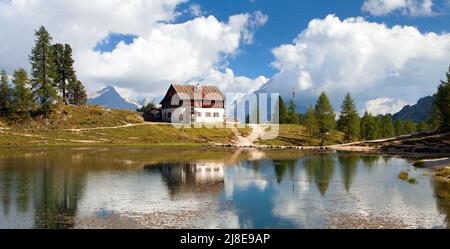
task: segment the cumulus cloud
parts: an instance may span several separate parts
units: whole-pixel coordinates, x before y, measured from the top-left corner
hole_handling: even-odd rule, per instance
[[[246,93],[253,92],[257,90],[269,81],[269,79],[263,76],[260,76],[254,79],[242,76],[236,76],[231,69],[227,68],[224,72],[218,70],[212,69],[199,81],[203,83],[214,82],[218,82],[218,86],[222,89],[226,89],[227,92],[232,93]]]
[[[294,86],[298,97],[297,101],[301,109],[305,109],[307,104],[314,103],[321,91],[325,91],[329,94],[335,109],[339,107],[344,96],[348,91],[354,96],[361,111],[365,109],[367,101],[383,97],[397,100],[401,99],[410,104],[415,103],[419,98],[433,93],[448,67],[450,55],[450,34],[422,33],[414,27],[404,26],[389,27],[384,24],[369,22],[362,18],[352,18],[341,20],[332,14],[325,18],[312,20],[304,31],[290,44],[284,44],[272,50],[276,60],[271,65],[280,71],[262,88],[262,92],[279,92],[286,97],[292,96],[292,90]]]
[[[254,36],[255,30],[256,30],[265,24],[268,20],[268,16],[263,14],[261,11],[255,11],[252,16],[251,14],[250,17],[247,13],[248,22],[247,20],[243,34],[243,40],[245,44],[252,44],[254,40]]]
[[[142,0],[131,1],[123,0],[110,1],[106,0],[70,0],[66,1],[52,0],[13,0],[9,1],[1,0],[0,5],[0,51],[0,62],[8,68],[22,66],[27,59],[34,39],[34,30],[40,25],[45,25],[52,34],[57,42],[69,42],[78,50],[91,49],[101,40],[107,37],[111,33],[118,33],[142,35],[162,21],[172,21],[176,16],[175,7],[186,0],[154,0],[150,1]]]
[[[203,15],[203,12],[201,6],[197,4],[192,4],[189,8],[189,10],[192,15],[197,17]]]
[[[396,100],[389,98],[376,98],[378,99],[369,100],[366,104],[366,111],[372,114],[372,115],[387,114],[392,114],[396,113],[402,109],[406,104],[407,106],[407,102],[403,100]]]
[[[398,12],[403,15],[416,16],[428,16],[434,14],[433,9],[433,0],[366,0],[363,5],[362,10],[368,12],[372,15],[376,16],[380,16],[387,15],[394,12]]]
[[[260,82],[260,78],[254,79],[234,76],[232,70],[226,67],[228,58],[236,55],[241,45],[252,43],[253,33],[268,20],[261,12],[239,14],[229,17],[228,22],[222,22],[213,16],[204,17],[200,5],[189,5],[188,11],[197,18],[181,23],[175,23],[176,18],[182,14],[176,10],[179,4],[187,2],[187,0],[118,0],[114,1],[104,0],[89,1],[85,0],[69,0],[65,1],[53,0],[16,0],[8,1],[0,0],[0,65],[11,72],[15,67],[28,67],[27,58],[33,44],[34,29],[41,25],[46,26],[56,42],[70,43],[74,48],[75,66],[79,76],[87,86],[89,91],[93,91],[105,85],[114,85],[128,96],[139,94],[156,96],[162,94],[172,82],[183,83],[194,80],[207,81],[211,79],[224,80],[220,82],[210,82],[224,86],[224,90],[237,88],[234,84],[247,84]],[[132,35],[136,37],[129,45],[121,41],[112,51],[105,52],[93,51],[96,45],[107,38],[111,33]]]

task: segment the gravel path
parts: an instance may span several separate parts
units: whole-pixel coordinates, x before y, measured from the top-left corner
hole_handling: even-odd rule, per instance
[[[252,124],[248,126],[250,126],[252,130],[249,136],[245,137],[241,136],[241,135],[237,129],[237,128],[233,126],[233,132],[235,135],[237,140],[234,143],[236,147],[248,147],[255,146],[255,142],[259,139],[264,136],[265,132],[265,128],[259,125],[256,124]]]

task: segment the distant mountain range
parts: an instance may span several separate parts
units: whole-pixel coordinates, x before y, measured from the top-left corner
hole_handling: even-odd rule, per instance
[[[109,86],[105,88],[92,94],[88,100],[88,104],[91,105],[98,105],[106,107],[112,109],[120,109],[124,110],[135,111],[138,107],[137,105],[126,101],[116,90],[113,86]]]
[[[124,110],[135,111],[141,106],[149,102],[147,99],[143,99],[140,101],[134,101],[131,103],[124,99],[116,90],[112,85],[94,93],[89,97],[88,102],[89,105],[99,105],[104,106],[111,109],[120,109]],[[433,107],[433,96],[428,96],[421,99],[414,105],[408,105],[404,107],[397,113],[393,115],[393,120],[411,120],[417,123],[420,122],[425,121],[431,116]]]
[[[433,108],[433,98],[432,96],[428,96],[421,99],[414,105],[409,105],[405,106],[402,110],[392,116],[394,121],[399,120],[411,120],[417,123],[423,121],[425,121],[431,116]]]

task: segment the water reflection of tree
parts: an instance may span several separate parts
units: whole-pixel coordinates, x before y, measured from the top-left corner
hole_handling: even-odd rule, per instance
[[[305,168],[309,179],[315,182],[319,191],[323,195],[325,195],[328,189],[330,183],[334,174],[335,162],[333,155],[323,154],[325,155],[313,155],[307,156],[303,162]]]
[[[16,183],[17,185],[15,194],[17,199],[17,209],[19,213],[25,213],[30,210],[31,198],[31,194],[30,194],[32,190],[31,179],[32,175],[29,170],[27,170],[22,167],[20,167],[17,172]]]
[[[392,156],[382,156],[382,158],[385,164],[387,165],[389,162],[390,160],[391,162]]]
[[[36,203],[35,208],[36,212],[35,219],[35,226],[38,228],[47,228],[56,229],[73,227],[78,206],[78,199],[80,198],[84,184],[84,173],[70,166],[68,167],[46,167],[40,170],[36,176],[38,183],[34,198]]]
[[[366,167],[371,168],[377,164],[380,159],[380,156],[376,155],[361,155],[361,159]]]
[[[299,161],[295,160],[274,160],[273,163],[275,175],[277,180],[278,184],[281,184],[284,179],[287,172],[289,171],[290,176],[290,180],[292,181],[294,180],[297,163]]]
[[[434,194],[436,198],[437,206],[438,209],[440,213],[445,215],[446,217],[445,221],[446,223],[447,228],[450,228],[450,184],[446,182],[440,181],[433,181],[434,190]]]
[[[352,153],[339,154],[338,159],[344,184],[344,186],[347,192],[349,191],[353,182],[354,178],[355,177],[357,173],[358,163],[360,159],[360,156]]]
[[[256,175],[258,175],[260,171],[261,165],[261,164],[259,160],[255,160],[257,161],[250,161],[251,168],[252,168]]]
[[[86,167],[81,167],[82,161],[72,158],[73,154],[63,153],[53,153],[50,155],[44,154],[40,154],[35,157],[31,156],[25,156],[17,158],[5,158],[0,161],[0,177],[2,184],[2,205],[5,217],[9,217],[9,211],[12,207],[20,214],[24,214],[30,212],[34,212],[34,228],[69,228],[73,227],[79,199],[84,188],[87,169]],[[33,206],[33,210],[29,209]]]
[[[2,195],[3,211],[5,216],[8,216],[10,212],[12,195],[13,183],[14,179],[13,171],[9,169],[5,170],[0,178],[2,182],[1,186],[1,190],[0,192]]]

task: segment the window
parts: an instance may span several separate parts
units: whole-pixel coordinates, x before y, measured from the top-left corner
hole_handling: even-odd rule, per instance
[[[211,112],[206,112],[206,117],[210,118],[211,116]]]
[[[196,112],[196,116],[200,118],[202,117],[202,113],[200,112]]]
[[[172,113],[170,112],[168,112],[167,115],[168,118],[170,119],[172,115]]]
[[[214,113],[214,118],[219,118],[220,114],[217,112]]]

